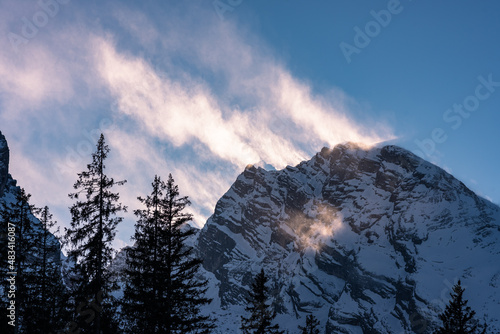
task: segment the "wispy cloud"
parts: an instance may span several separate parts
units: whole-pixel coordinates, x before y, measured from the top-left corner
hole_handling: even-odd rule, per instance
[[[53,21],[53,26],[28,44],[20,55],[10,52],[8,42],[0,41],[0,80],[1,127],[14,142],[11,171],[39,203],[50,202],[65,225],[68,221],[67,197],[77,173],[83,169],[90,158],[85,152],[87,147],[96,143],[81,131],[100,130],[98,123],[104,119],[112,120],[113,126],[104,130],[112,150],[108,170],[116,178],[130,181],[120,191],[124,202],[132,211],[138,204],[136,197],[148,194],[153,175],[158,174],[165,178],[170,171],[180,186],[181,193],[190,197],[197,224],[202,225],[217,201],[248,163],[268,163],[278,168],[295,164],[311,156],[323,146],[348,141],[370,144],[393,138],[391,130],[383,125],[361,124],[353,120],[341,91],[332,90],[328,96],[316,93],[311,85],[296,78],[265,43],[231,20],[220,21],[210,6],[204,9],[185,3],[183,10],[173,5],[163,16],[132,9],[118,3],[103,8],[95,19],[88,18],[97,12],[73,3],[71,8],[78,22]],[[133,218],[129,214],[126,226],[121,228],[116,246],[127,241],[133,229]],[[3,35],[11,26],[0,25]],[[8,6],[17,7],[15,1],[7,1]],[[24,130],[29,136],[19,135]]]

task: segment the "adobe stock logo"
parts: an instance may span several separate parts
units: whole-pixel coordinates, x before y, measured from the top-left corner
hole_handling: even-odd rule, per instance
[[[28,44],[30,40],[36,37],[40,29],[46,26],[50,20],[50,18],[54,18],[59,13],[60,5],[68,4],[71,0],[39,0],[37,3],[41,9],[35,12],[30,19],[25,16],[21,17],[22,25],[20,35],[9,31],[8,36],[9,41],[16,54],[19,50],[19,46]]]
[[[355,33],[353,40],[353,45],[342,41],[339,46],[348,64],[352,62],[351,58],[353,54],[358,54],[370,44],[371,40],[380,34],[383,28],[387,27],[392,20],[393,15],[401,14],[403,7],[399,0],[389,0],[387,4],[387,9],[383,9],[377,12],[371,9],[370,14],[374,20],[371,20],[366,23],[363,30],[358,26],[354,26],[353,30]]]
[[[227,3],[221,0],[215,0],[212,2],[213,8],[214,6],[215,11],[221,20],[224,20],[224,14],[227,12],[232,12],[236,7],[240,6],[243,1],[244,0],[227,0]]]
[[[476,87],[473,94],[466,96],[463,100],[461,104],[454,103],[451,108],[445,110],[442,117],[444,122],[450,124],[451,129],[455,130],[459,129],[462,124],[464,119],[468,119],[472,114],[470,113],[477,110],[480,105],[480,101],[485,101],[495,92],[497,87],[500,87],[500,81],[493,81],[492,74],[489,74],[487,79],[481,75],[476,78],[480,82]],[[433,155],[436,151],[436,146],[445,142],[449,138],[444,128],[437,127],[432,130],[429,138],[425,138],[421,140],[415,138],[414,142],[419,148],[419,150],[414,152],[421,157],[427,156],[432,158]]]

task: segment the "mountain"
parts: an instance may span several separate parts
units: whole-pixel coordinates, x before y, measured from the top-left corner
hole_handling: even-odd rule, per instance
[[[4,193],[4,189],[6,188],[7,183],[9,179],[8,167],[9,163],[9,150],[5,136],[0,132],[0,198],[2,198]]]
[[[245,297],[255,274],[263,267],[269,277],[273,304],[281,327],[296,334],[298,325],[304,325],[307,314],[314,314],[320,321],[324,333],[428,333],[439,324],[437,316],[447,304],[452,286],[460,279],[465,289],[465,297],[481,321],[487,321],[491,333],[500,333],[500,208],[475,194],[462,183],[440,168],[395,145],[368,149],[349,143],[331,149],[325,148],[309,160],[294,167],[270,171],[249,165],[217,204],[214,212],[201,231],[187,241],[204,261],[202,275],[209,279],[208,296],[214,301],[203,311],[217,318],[217,333],[239,333],[240,315],[244,315]],[[9,173],[9,150],[4,136],[0,133],[0,203],[12,201],[20,187]],[[120,272],[125,265],[126,249],[116,257],[111,269]],[[31,215],[33,225],[40,226],[40,222]]]
[[[314,313],[327,333],[427,333],[439,323],[437,316],[448,302],[452,286],[460,279],[466,288],[465,297],[480,319],[488,321],[490,332],[500,333],[500,208],[475,194],[462,183],[442,169],[399,147],[393,146],[366,149],[349,143],[323,149],[311,159],[296,166],[273,172],[249,165],[217,204],[214,213],[200,232],[195,245],[211,283],[210,296],[215,298],[210,312],[220,307],[218,312],[220,332],[238,332],[239,320],[252,279],[262,266],[270,278],[273,302],[281,327],[297,333],[297,324],[304,325],[306,315]]]
[[[6,138],[0,130],[0,207],[5,204],[13,203],[17,194],[20,190],[20,188],[17,184],[17,182],[9,172],[9,149]],[[29,217],[35,231],[41,231],[42,225],[39,220],[30,212]],[[54,235],[50,234],[48,242],[56,245],[60,249],[60,242]],[[61,251],[60,253],[53,255],[58,261],[65,258]]]

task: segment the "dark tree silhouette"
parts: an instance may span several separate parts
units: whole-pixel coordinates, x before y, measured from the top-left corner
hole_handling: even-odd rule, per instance
[[[299,326],[299,330],[301,330],[301,334],[320,334],[320,328],[319,330],[320,323],[318,319],[313,315],[308,315],[306,318],[306,323],[305,327]]]
[[[10,236],[1,243],[2,254],[8,254],[2,268],[2,278],[10,272],[15,272],[15,275],[10,274],[8,277],[15,276],[15,298],[16,315],[16,319],[14,329],[14,333],[24,333],[23,324],[27,320],[25,315],[30,313],[33,306],[30,302],[36,292],[33,288],[35,279],[35,271],[29,266],[36,255],[36,232],[33,225],[32,215],[37,209],[29,203],[31,195],[22,188],[17,190],[14,201],[3,205],[0,215],[5,232]],[[5,284],[4,289],[9,287],[5,278],[2,283]],[[11,237],[15,244],[9,244]]]
[[[247,299],[248,306],[244,309],[251,314],[248,318],[241,316],[241,326],[240,328],[244,334],[265,334],[269,333],[276,334],[281,334],[285,332],[279,329],[279,324],[271,325],[276,315],[271,306],[267,304],[269,298],[268,293],[268,289],[266,285],[268,280],[263,269],[261,269],[260,273],[256,275]]]
[[[138,199],[146,208],[134,211],[138,218],[134,235],[135,245],[127,250],[126,285],[122,305],[126,326],[126,331],[132,333],[208,333],[214,324],[208,317],[200,314],[200,306],[207,304],[211,301],[203,297],[206,291],[207,282],[196,277],[202,261],[194,256],[192,247],[185,245],[186,239],[194,234],[194,229],[186,225],[192,219],[192,215],[182,212],[190,203],[187,197],[180,197],[178,188],[170,174],[166,184],[156,175],[152,184],[153,189],[151,195]]]
[[[70,209],[72,219],[70,228],[66,230],[66,241],[71,247],[68,253],[70,258],[76,263],[76,272],[73,278],[73,292],[76,296],[74,302],[76,307],[81,309],[76,311],[80,316],[78,320],[79,326],[87,327],[91,326],[93,332],[98,334],[116,331],[113,319],[112,300],[111,292],[117,288],[116,282],[112,277],[112,273],[106,270],[112,259],[113,251],[111,245],[116,233],[116,226],[124,218],[116,216],[122,211],[126,211],[126,207],[119,203],[119,194],[112,191],[113,187],[117,185],[122,185],[127,181],[116,181],[105,174],[105,161],[110,150],[105,143],[104,135],[101,134],[97,144],[97,150],[92,155],[92,162],[87,165],[87,170],[78,174],[78,179],[74,185],[75,193],[69,194],[70,198],[77,201]],[[85,305],[92,301],[94,313],[85,313]],[[79,199],[83,194],[84,200]]]
[[[28,303],[30,307],[26,315],[29,320],[24,323],[25,333],[55,333],[63,330],[70,317],[70,313],[68,307],[69,293],[64,284],[61,273],[60,244],[58,239],[54,240],[54,236],[50,230],[53,229],[56,223],[52,220],[52,215],[46,205],[43,209],[37,210],[39,214],[39,220],[41,225],[36,234],[36,253],[30,264],[34,272],[32,276],[33,280],[30,285],[32,289]],[[57,228],[54,232],[58,232]]]
[[[479,327],[478,322],[475,318],[475,312],[467,305],[468,301],[463,298],[464,288],[462,288],[460,279],[457,284],[453,286],[453,291],[450,295],[451,299],[449,303],[446,307],[443,313],[438,316],[442,322],[442,326],[434,334],[474,334],[479,333]],[[486,334],[486,325],[481,332],[482,334]]]

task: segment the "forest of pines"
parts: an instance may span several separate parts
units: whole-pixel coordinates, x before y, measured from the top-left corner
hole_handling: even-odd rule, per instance
[[[106,174],[105,162],[110,150],[102,134],[86,170],[78,174],[73,193],[68,195],[75,203],[70,207],[71,223],[55,243],[52,235],[59,233],[48,207],[38,208],[29,203],[30,195],[22,188],[18,190],[14,201],[0,203],[0,252],[0,264],[2,296],[0,300],[2,310],[1,333],[49,334],[54,333],[92,333],[99,334],[132,333],[211,333],[215,328],[215,319],[201,313],[201,308],[212,301],[205,297],[208,282],[198,274],[202,262],[185,241],[196,232],[187,225],[193,217],[184,210],[190,203],[187,197],[180,196],[178,187],[170,173],[165,181],[158,175],[154,176],[151,193],[145,197],[137,197],[142,208],[134,211],[137,218],[133,238],[134,246],[126,248],[126,268],[120,277],[109,269],[115,254],[111,245],[115,237],[117,226],[123,220],[120,214],[128,209],[121,204],[117,187],[125,184],[126,180],[116,181]],[[268,289],[266,273],[262,270],[254,278],[247,299],[246,315],[240,318],[240,332],[248,334],[284,333],[274,321],[276,315]],[[486,325],[479,324],[463,296],[464,290],[458,282],[443,313],[438,316],[443,325],[433,333],[442,334],[464,334],[487,333]],[[296,331],[302,334],[318,334],[325,331],[312,313]],[[66,247],[69,262],[74,265],[66,272],[62,271],[61,244]],[[41,224],[34,225],[33,215]],[[124,294],[115,294],[121,288]]]

